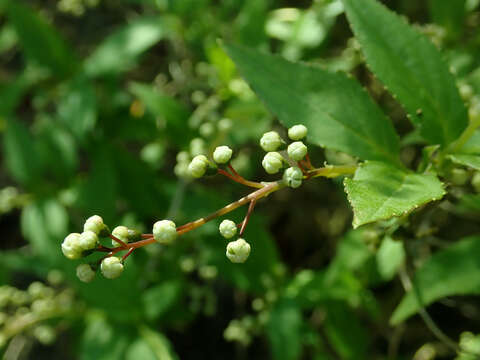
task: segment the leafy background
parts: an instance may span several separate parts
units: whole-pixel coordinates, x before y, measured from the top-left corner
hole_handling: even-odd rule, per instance
[[[0,259],[0,325],[31,313],[38,319],[16,329],[2,349],[6,359],[245,359],[470,359],[479,346],[480,318],[477,296],[480,292],[479,225],[480,198],[474,185],[455,177],[457,167],[472,177],[479,168],[480,138],[476,132],[461,148],[454,143],[467,126],[467,112],[478,116],[480,87],[480,46],[478,2],[469,0],[387,1],[386,5],[415,25],[410,27],[373,1],[143,0],[113,1],[105,0],[1,0],[0,5],[0,128],[2,151],[0,174],[0,228],[2,232]],[[176,246],[141,250],[128,259],[124,275],[113,282],[97,277],[92,284],[81,284],[75,277],[75,264],[63,258],[59,245],[67,233],[80,229],[86,217],[98,213],[112,226],[123,224],[148,232],[153,221],[170,216],[179,224],[201,217],[244,195],[246,190],[217,177],[193,182],[178,176],[176,153],[190,149],[192,140],[202,138],[208,149],[225,142],[236,150],[235,167],[251,179],[271,180],[262,171],[258,139],[264,131],[303,122],[309,125],[310,154],[316,163],[352,163],[354,156],[366,161],[352,179],[343,181],[315,179],[295,191],[280,191],[259,204],[245,234],[253,249],[249,260],[240,267],[225,259],[225,243],[213,222],[181,238]],[[372,182],[389,173],[396,181],[379,184],[396,189],[407,181],[412,187],[384,213],[367,212]],[[405,169],[427,169],[439,148],[456,150],[445,155],[451,168],[441,169],[439,175],[409,173]],[[425,305],[431,317],[449,338],[471,352],[456,354],[419,316]],[[42,312],[32,300],[37,282],[49,285],[46,297],[54,309]],[[415,288],[406,295],[401,279],[411,273]],[[412,204],[421,208],[407,217],[382,220],[412,211]],[[240,222],[244,213],[237,209],[232,218]],[[314,65],[293,64],[283,59],[307,62]],[[443,197],[441,201],[421,207],[425,202]],[[233,128],[221,126],[230,118]],[[385,204],[380,192],[374,199]]]

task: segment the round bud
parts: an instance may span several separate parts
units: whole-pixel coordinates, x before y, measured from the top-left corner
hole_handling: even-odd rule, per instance
[[[237,228],[236,223],[232,221],[227,219],[221,222],[219,226],[219,231],[220,233],[223,237],[228,239],[234,237],[237,232]]]
[[[232,156],[233,151],[227,146],[220,146],[215,149],[213,154],[213,158],[216,163],[223,164],[229,162]]]
[[[93,215],[86,220],[83,230],[86,231],[91,231],[98,235],[99,235],[102,230],[104,229],[105,225],[103,221],[102,217],[101,217],[97,215]]]
[[[288,155],[291,159],[295,161],[299,161],[303,159],[307,153],[307,146],[301,141],[298,141],[291,143],[288,147],[287,151]]]
[[[249,256],[251,248],[249,244],[243,238],[239,238],[238,240],[228,243],[226,251],[226,255],[229,260],[234,263],[242,263],[246,261]]]
[[[260,146],[266,151],[275,151],[284,143],[278,133],[274,131],[269,131],[271,132],[264,133],[260,140]]]
[[[474,189],[477,193],[480,193],[480,172],[475,172],[471,180],[471,183]]]
[[[268,152],[264,157],[262,161],[262,165],[267,173],[270,174],[274,174],[278,172],[283,166],[283,162],[284,160],[282,156],[277,152]]]
[[[307,134],[307,127],[304,127],[306,126],[299,124],[301,125],[295,125],[288,129],[288,136],[290,139],[295,141],[303,139]]]
[[[189,163],[182,162],[178,162],[175,166],[174,168],[174,172],[177,177],[182,178],[189,178],[190,176],[189,167]]]
[[[78,240],[79,247],[83,250],[89,250],[93,249],[97,246],[98,240],[97,234],[93,232],[88,230],[89,231],[84,231],[80,236]]]
[[[454,168],[453,170],[452,168],[450,179],[454,185],[461,186],[465,185],[469,179],[469,174],[466,170],[458,168]]]
[[[71,233],[63,241],[61,246],[64,256],[71,260],[80,258],[82,255],[82,250],[80,246],[79,245],[79,239],[81,235],[78,233]]]
[[[199,178],[203,176],[208,168],[209,162],[205,155],[198,155],[193,158],[188,167],[188,170],[191,176],[195,178]]]
[[[87,283],[92,282],[95,276],[95,273],[89,264],[81,264],[77,266],[76,270],[76,274],[80,281]]]
[[[118,277],[123,273],[124,267],[119,258],[112,256],[106,258],[102,260],[101,265],[101,271],[104,277],[110,279],[114,279]]]
[[[38,325],[40,326],[36,326],[33,330],[33,335],[41,344],[46,345],[52,345],[56,338],[56,334],[54,329],[50,326],[46,325]]]
[[[190,143],[190,153],[194,156],[200,155],[205,153],[206,152],[205,148],[206,149],[205,141],[201,138],[194,138]]]
[[[125,226],[118,226],[113,229],[112,234],[114,236],[125,243],[129,243],[129,229]],[[118,242],[112,239],[112,245],[113,247],[117,247],[121,246]]]
[[[207,123],[203,123],[199,128],[199,131],[200,135],[207,138],[214,134],[215,128],[215,126],[210,122],[205,122]]]
[[[162,244],[170,244],[176,239],[177,235],[176,226],[174,222],[169,220],[162,220],[156,222],[153,227],[153,231],[154,239],[158,242]]]
[[[303,178],[303,174],[301,170],[297,167],[291,167],[287,169],[286,169],[283,175],[283,180],[287,186],[292,187],[290,188],[295,188],[299,187],[302,183]]]
[[[182,151],[177,154],[176,159],[178,163],[188,163],[190,160],[190,156],[187,151]]]
[[[219,121],[217,126],[218,126],[219,131],[223,132],[227,132],[228,131],[232,128],[233,124],[232,120],[231,120],[227,118],[224,118]]]

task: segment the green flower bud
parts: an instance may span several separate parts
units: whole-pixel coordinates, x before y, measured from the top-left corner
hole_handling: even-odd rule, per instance
[[[205,153],[206,153],[206,148],[205,141],[201,138],[194,138],[190,143],[190,153],[194,156],[201,155]]]
[[[182,178],[189,178],[190,176],[189,167],[189,163],[179,162],[175,165],[174,170],[174,172],[177,177]]]
[[[106,258],[102,260],[100,268],[102,273],[104,277],[110,279],[114,279],[118,277],[123,273],[124,267],[119,258],[117,257],[112,256]]]
[[[79,239],[81,235],[78,233],[71,233],[63,241],[61,246],[64,256],[71,260],[80,258],[82,255],[82,250],[80,246],[79,245]]]
[[[295,161],[299,161],[303,159],[307,153],[307,147],[304,143],[300,141],[296,141],[296,142],[291,143],[288,147],[287,151],[288,155],[291,159]]]
[[[226,251],[226,255],[229,260],[234,263],[242,263],[246,261],[249,256],[251,249],[250,245],[243,238],[239,238],[238,240],[228,243]]]
[[[264,133],[261,139],[260,140],[260,145],[263,149],[265,151],[275,151],[284,143],[278,133],[274,131],[269,131],[271,132]]]
[[[206,172],[209,165],[209,162],[205,155],[198,155],[193,158],[188,167],[188,170],[191,176],[195,178],[199,178],[203,176]]]
[[[97,246],[98,240],[97,234],[89,230],[88,231],[84,231],[80,236],[78,240],[79,247],[84,251],[93,249]]]
[[[125,243],[129,243],[129,230],[127,227],[123,226],[118,226],[113,229],[112,234],[114,236]],[[121,246],[119,243],[112,239],[112,245],[113,247],[117,247]]]
[[[233,151],[227,146],[219,146],[218,148],[217,146],[213,154],[213,158],[215,162],[220,164],[224,164],[229,162],[232,156]]]
[[[38,341],[44,345],[52,345],[56,338],[56,334],[54,329],[50,326],[46,325],[40,325],[35,327],[33,331],[33,335]]]
[[[236,235],[237,231],[237,227],[235,223],[235,222],[232,221],[227,219],[223,220],[219,226],[219,231],[222,236],[227,239],[231,238]]]
[[[128,238],[129,242],[134,242],[142,240],[142,234],[140,231],[132,229],[128,229]]]
[[[187,151],[182,151],[177,154],[176,159],[178,163],[188,163],[190,160],[190,156]]]
[[[81,264],[77,266],[76,270],[76,274],[80,281],[87,283],[92,282],[95,276],[95,273],[89,264]]]
[[[268,152],[264,157],[262,161],[262,165],[267,173],[270,174],[274,174],[278,172],[283,166],[283,162],[284,160],[282,156],[277,152]]]
[[[287,169],[286,169],[283,175],[283,180],[287,186],[292,187],[290,188],[295,188],[299,187],[302,183],[303,178],[303,174],[301,170],[297,167],[291,167]]]
[[[295,141],[300,140],[306,136],[308,131],[307,127],[304,127],[306,126],[299,124],[301,125],[295,125],[288,129],[288,136],[290,139]]]
[[[480,172],[475,172],[471,180],[471,183],[474,189],[477,193],[480,193]]]
[[[466,170],[458,168],[454,168],[451,172],[451,176],[450,178],[453,184],[458,186],[462,186],[466,184],[469,179],[469,174]]]
[[[91,231],[98,235],[104,230],[105,226],[102,217],[101,217],[97,215],[93,215],[86,220],[83,230],[86,231]]]
[[[170,244],[176,239],[177,235],[176,226],[174,222],[169,220],[162,220],[156,222],[153,227],[153,231],[154,239],[158,242],[162,244]]]
[[[231,120],[227,118],[222,118],[218,123],[218,130],[222,132],[226,132],[230,130],[232,128],[233,124],[232,120]]]
[[[199,128],[199,131],[200,135],[206,138],[207,138],[213,135],[215,130],[215,129],[214,125],[210,122],[205,122],[207,123],[203,123]]]

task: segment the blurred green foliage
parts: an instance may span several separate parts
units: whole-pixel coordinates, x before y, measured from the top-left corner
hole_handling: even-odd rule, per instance
[[[252,243],[252,255],[244,265],[231,264],[225,257],[225,243],[217,232],[218,220],[187,234],[173,247],[148,246],[127,259],[124,275],[113,281],[99,277],[91,284],[82,284],[75,276],[75,263],[64,259],[59,246],[67,233],[80,229],[86,217],[98,213],[111,225],[123,224],[149,233],[152,222],[168,217],[180,224],[202,217],[246,194],[244,188],[215,177],[195,182],[183,179],[176,155],[181,151],[194,152],[196,146],[214,147],[227,142],[235,151],[234,167],[248,178],[265,180],[257,143],[262,133],[272,128],[284,131],[280,124],[308,123],[318,146],[336,142],[332,149],[311,148],[312,158],[336,164],[351,163],[352,156],[399,159],[409,168],[428,162],[437,148],[422,149],[429,137],[447,144],[458,136],[467,116],[460,113],[454,131],[414,131],[404,111],[416,111],[416,101],[430,91],[448,92],[449,83],[433,76],[432,88],[413,88],[398,95],[412,106],[403,108],[390,96],[364,63],[382,39],[363,45],[368,51],[363,55],[348,26],[342,1],[202,0],[0,0],[0,135],[1,139],[0,198],[0,280],[0,347],[5,359],[228,359],[452,359],[456,354],[432,334],[419,315],[401,323],[427,305],[441,328],[459,344],[457,359],[470,360],[479,347],[480,320],[478,297],[464,296],[479,293],[478,243],[480,200],[478,184],[448,182],[449,194],[438,206],[425,206],[406,220],[402,218],[351,229],[352,214],[340,181],[314,180],[295,191],[279,192],[258,204],[244,236]],[[457,86],[472,115],[480,114],[480,14],[477,0],[398,0],[384,3],[409,19],[440,48],[457,79]],[[287,94],[275,110],[283,114],[278,120],[253,93],[222,46],[230,43],[261,51],[270,50],[288,59],[316,63],[324,71],[347,71],[357,78],[390,118],[401,137],[402,151],[383,114],[373,108],[360,116],[371,116],[370,128],[360,129],[370,145],[359,154],[354,134],[340,144],[336,127],[326,134],[306,107],[327,96],[338,101],[338,112],[346,123],[360,115],[348,109],[355,100],[350,93],[366,93],[347,76],[341,83],[330,83],[328,74],[307,94],[294,80],[300,76],[310,85],[309,69],[300,75],[290,63],[277,59],[283,83],[275,89],[254,71],[271,69],[268,57],[255,59],[243,73],[268,106],[270,93]],[[467,167],[470,179],[478,169],[479,146],[478,131],[451,163]],[[413,278],[424,304],[411,291],[406,297],[398,274],[418,270]],[[392,84],[423,75],[422,68],[416,73],[397,72]],[[369,147],[374,142],[391,150],[386,156]],[[430,124],[437,122],[434,111],[425,115]],[[245,213],[241,209],[232,214],[238,223]],[[397,33],[398,43],[412,34]],[[447,103],[433,104],[442,109]]]

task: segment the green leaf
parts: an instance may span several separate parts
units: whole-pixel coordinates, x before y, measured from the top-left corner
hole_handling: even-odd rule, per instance
[[[40,162],[38,157],[34,140],[27,127],[20,122],[11,118],[7,118],[7,127],[4,135],[3,142],[6,166],[13,177],[19,182],[25,185],[36,183],[40,175]]]
[[[88,75],[95,76],[122,72],[132,67],[139,56],[163,38],[167,27],[164,20],[159,17],[143,17],[117,30],[107,37],[86,60],[85,65],[85,70]]]
[[[400,267],[404,263],[405,257],[405,250],[402,242],[393,240],[391,237],[387,236],[383,240],[381,245],[376,255],[376,268],[381,279],[385,281],[389,281],[393,278]]]
[[[357,82],[340,73],[332,73],[315,66],[289,62],[279,57],[265,54],[238,46],[230,45],[225,48],[243,75],[257,94],[286,127],[301,123],[309,128],[308,141],[316,145],[342,151],[362,159],[382,160],[398,164],[399,141],[391,123]]]
[[[355,35],[362,46],[368,65],[379,78],[404,106],[410,116],[413,123],[420,128],[422,136],[432,144],[447,145],[457,139],[468,124],[467,113],[459,94],[453,77],[450,72],[440,53],[430,41],[411,27],[397,15],[390,11],[376,0],[343,0],[348,19]]]
[[[357,227],[364,224],[380,220],[388,219],[394,216],[401,216],[431,201],[441,199],[445,193],[443,185],[434,174],[417,174],[404,171],[390,165],[379,162],[364,162],[357,170],[352,180],[348,178],[344,179],[345,190],[354,212],[353,227]]]
[[[480,170],[480,156],[478,155],[461,154],[457,154],[455,155],[451,155],[450,154],[449,159],[453,161],[454,163],[466,166],[476,170]]]
[[[270,318],[267,327],[267,335],[270,341],[274,358],[276,360],[294,360],[300,358],[301,350],[301,336],[302,316],[300,310],[296,305],[294,301],[283,300],[276,303],[270,314]]]
[[[167,311],[172,305],[174,305],[181,291],[181,281],[171,280],[155,286],[144,291],[141,300],[143,304],[145,315],[149,320],[153,320],[157,318]]]
[[[326,307],[327,315],[325,321],[325,330],[328,340],[340,356],[341,359],[351,360],[361,360],[367,358],[367,353],[368,341],[366,336],[367,332],[362,325],[355,313],[343,302],[336,301],[328,303]]]
[[[395,310],[390,320],[391,325],[398,324],[417,312],[423,307],[439,299],[449,296],[455,295],[480,294],[480,258],[478,255],[480,252],[480,237],[476,236],[463,239],[457,243],[435,254],[425,262],[421,268],[416,271],[413,280],[413,288],[405,295],[400,303]]]
[[[35,252],[46,260],[51,264],[57,264],[63,257],[60,246],[63,239],[66,235],[68,231],[68,215],[64,207],[54,199],[46,199],[33,202],[24,208],[21,215],[21,227],[23,235],[27,238]]]
[[[27,57],[41,65],[48,67],[52,73],[62,77],[72,73],[76,69],[77,62],[72,51],[58,32],[39,15],[39,12],[34,10],[27,6],[23,5],[21,1],[9,1],[7,7],[7,15],[17,34],[19,42]]]
[[[140,326],[140,334],[145,342],[149,347],[153,355],[155,356],[154,359],[163,360],[178,360],[178,357],[174,351],[170,342],[164,335],[149,328],[145,326]],[[134,357],[130,359],[143,359],[143,357]]]
[[[58,114],[61,119],[77,138],[81,139],[94,128],[96,122],[97,112],[97,107],[94,89],[91,83],[85,78],[81,76],[78,76],[69,84],[65,92],[58,105]]]

